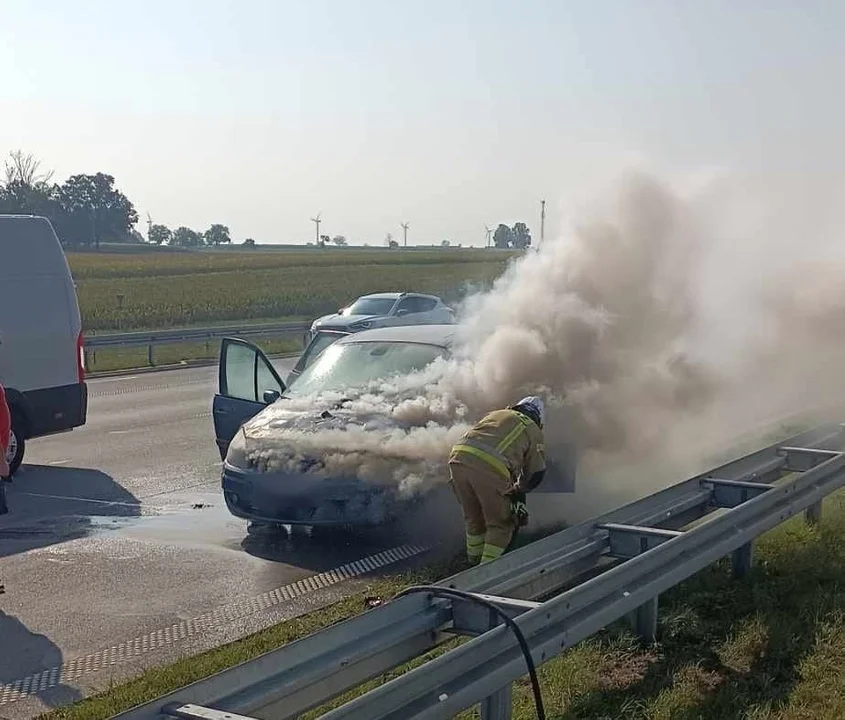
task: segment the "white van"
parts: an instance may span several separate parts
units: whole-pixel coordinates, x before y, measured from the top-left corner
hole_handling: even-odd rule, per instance
[[[7,457],[13,474],[22,463],[27,440],[80,427],[86,423],[88,395],[85,380],[82,325],[75,287],[65,255],[51,223],[44,217],[10,215],[0,215],[0,381],[5,389],[12,416],[12,436]]]

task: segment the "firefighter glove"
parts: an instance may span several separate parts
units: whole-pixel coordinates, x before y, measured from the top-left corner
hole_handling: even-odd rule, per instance
[[[511,503],[514,516],[517,526],[520,527],[527,525],[529,516],[526,504],[524,500],[524,494],[521,494],[523,499],[516,499],[516,497],[512,498]]]

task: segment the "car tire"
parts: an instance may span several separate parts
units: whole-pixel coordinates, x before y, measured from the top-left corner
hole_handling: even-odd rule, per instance
[[[24,423],[20,414],[12,410],[12,430],[10,440],[9,452],[6,457],[10,467],[9,481],[13,477],[22,464],[25,453],[26,445],[24,430]]]

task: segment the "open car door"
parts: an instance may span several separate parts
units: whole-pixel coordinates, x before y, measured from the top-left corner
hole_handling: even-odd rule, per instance
[[[218,391],[213,400],[213,420],[217,445],[222,459],[226,456],[230,442],[243,424],[279,398],[286,388],[271,363],[260,349],[251,343],[236,338],[223,338],[221,345],[219,368]]]

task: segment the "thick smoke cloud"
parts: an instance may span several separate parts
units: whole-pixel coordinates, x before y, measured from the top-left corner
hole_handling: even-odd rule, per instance
[[[388,380],[357,391],[338,409],[339,396],[316,399],[318,412],[325,409],[332,415],[317,431],[296,416],[296,409],[314,409],[315,398],[279,402],[266,419],[248,427],[249,451],[262,467],[297,469],[304,458],[320,458],[319,472],[353,475],[395,485],[406,495],[446,480],[445,460],[451,447],[472,420],[487,410],[513,403],[525,394],[541,394],[549,407],[546,435],[550,453],[563,442],[575,443],[588,474],[580,473],[576,501],[566,500],[568,507],[599,504],[648,491],[659,481],[654,469],[692,462],[748,425],[779,418],[799,404],[821,403],[840,391],[839,371],[845,352],[840,330],[845,323],[845,272],[820,256],[800,269],[791,261],[789,240],[779,229],[777,212],[766,214],[732,183],[717,177],[683,196],[649,175],[634,173],[622,177],[590,214],[514,262],[488,292],[471,295],[459,309],[458,339],[451,358],[410,376]]]

